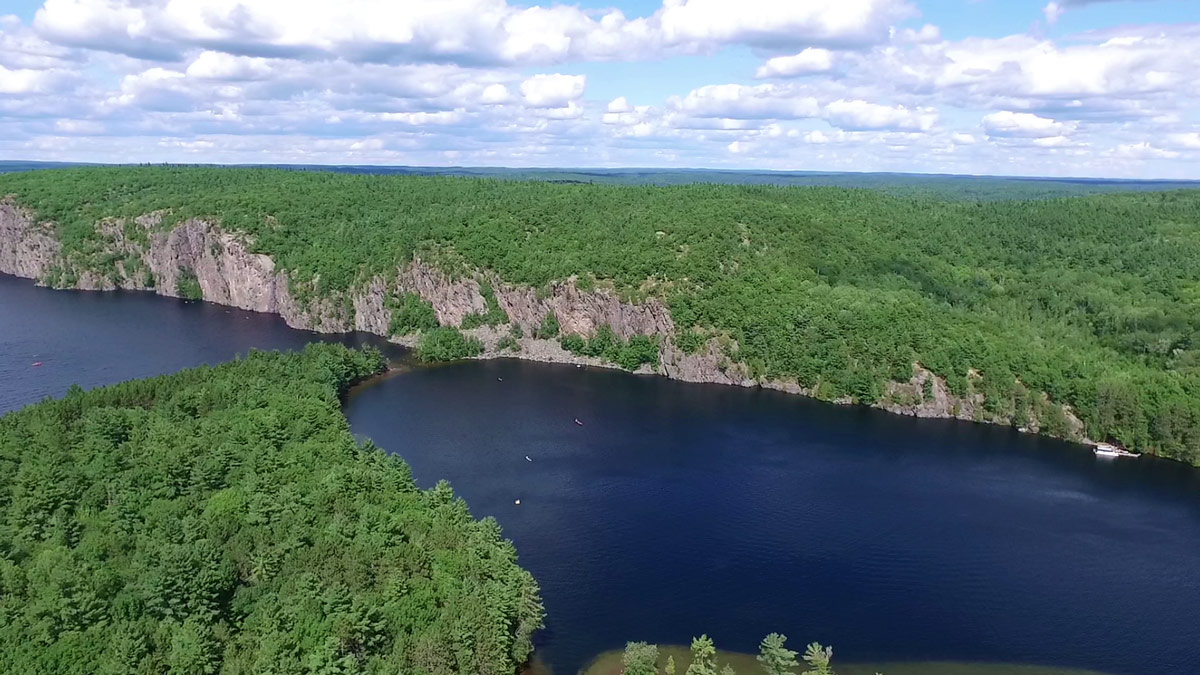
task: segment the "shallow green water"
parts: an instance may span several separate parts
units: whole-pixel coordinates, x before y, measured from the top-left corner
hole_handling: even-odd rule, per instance
[[[837,663],[837,651],[835,646],[834,668],[838,675],[939,675],[1106,675],[1097,671],[1025,664],[938,662],[849,663],[842,665]],[[718,651],[718,665],[729,663],[739,675],[762,675],[762,670],[753,655],[726,651]],[[581,671],[582,675],[620,675],[622,668],[621,651],[611,651],[600,655],[588,667]],[[675,658],[677,675],[685,673],[690,661],[688,648],[680,646],[660,646],[660,673],[670,655]],[[529,675],[543,675],[550,672],[544,669],[536,669]],[[789,644],[792,649],[802,649],[803,644]]]

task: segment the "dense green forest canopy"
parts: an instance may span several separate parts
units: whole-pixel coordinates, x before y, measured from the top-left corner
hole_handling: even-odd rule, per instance
[[[971,387],[986,395],[987,414],[1019,424],[1048,397],[1071,405],[1086,424],[1086,434],[1196,463],[1200,454],[1200,190],[1132,193],[1025,201],[954,201],[857,189],[694,184],[668,187],[561,184],[439,177],[379,176],[254,169],[145,167],[67,169],[0,176],[0,194],[12,194],[44,219],[58,222],[66,250],[95,265],[104,265],[104,246],[92,225],[101,218],[168,210],[165,226],[191,216],[206,216],[253,236],[257,250],[271,255],[298,280],[320,279],[318,292],[342,291],[410,260],[414,253],[495,272],[507,282],[539,286],[577,274],[585,283],[608,282],[629,298],[657,295],[669,304],[684,349],[695,349],[711,336],[728,338],[729,355],[757,377],[793,379],[824,397],[875,402],[887,381],[909,379],[915,361],[945,378],[957,394]],[[1068,423],[1045,408],[1041,427],[1061,435]]]
[[[512,675],[531,653],[530,637],[544,615],[536,585],[492,519],[475,520],[445,482],[428,491],[418,490],[405,463],[367,444],[356,443],[340,410],[339,394],[348,385],[383,368],[379,353],[315,344],[299,354],[254,353],[236,362],[67,396],[0,417],[0,673],[124,673],[236,674],[384,673]]]
[[[739,185],[812,186],[874,189],[896,195],[921,195],[953,200],[996,200],[1035,199],[1120,192],[1200,189],[1200,181],[1031,177],[880,172],[725,170],[721,169],[449,167],[388,165],[336,165],[262,164],[237,166],[241,168],[276,169],[378,175],[452,176],[509,180],[618,185],[680,185],[701,183]],[[86,166],[76,163],[0,160],[0,173]]]

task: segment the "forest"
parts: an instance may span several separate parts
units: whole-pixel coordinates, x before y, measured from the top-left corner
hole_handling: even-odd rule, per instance
[[[255,353],[226,364],[84,392],[75,387],[62,400],[47,400],[0,419],[0,672],[71,674],[324,674],[513,675],[532,653],[531,636],[543,623],[538,584],[517,563],[516,552],[493,519],[476,520],[446,482],[421,491],[403,460],[355,440],[339,408],[346,387],[385,368],[379,352],[318,343],[299,353]]]
[[[678,331],[673,343],[692,351],[715,339],[731,361],[744,364],[754,378],[792,380],[823,398],[876,403],[890,381],[908,381],[916,362],[945,379],[954,394],[983,394],[985,418],[1023,426],[1034,416],[1044,432],[1066,437],[1071,429],[1056,404],[1070,405],[1088,437],[1192,463],[1200,463],[1200,189],[1019,200],[974,200],[849,188],[695,184],[669,186],[573,184],[451,177],[362,175],[258,169],[166,167],[65,168],[0,175],[0,191],[57,225],[65,250],[77,264],[103,273],[117,262],[93,225],[101,219],[165,211],[164,228],[190,217],[209,217],[247,235],[309,292],[330,293],[350,289],[411,260],[414,254],[462,268],[491,271],[508,283],[540,287],[575,275],[583,285],[604,284],[630,300],[658,297],[667,304]],[[591,343],[595,336],[564,336],[574,351],[620,354],[623,346]],[[401,323],[427,324],[428,313],[406,304]],[[627,364],[642,363],[644,343],[624,348]]]

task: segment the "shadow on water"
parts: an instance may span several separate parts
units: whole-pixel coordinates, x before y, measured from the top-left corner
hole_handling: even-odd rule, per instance
[[[288,328],[281,317],[139,292],[105,292],[59,291],[36,287],[32,281],[0,274],[0,383],[0,414],[51,396],[63,396],[73,383],[88,388],[175,372],[188,367],[219,364],[255,349],[299,349],[313,341],[337,342],[351,346],[372,345],[382,350],[391,362],[405,363],[407,350],[372,334],[360,333],[325,335]]]

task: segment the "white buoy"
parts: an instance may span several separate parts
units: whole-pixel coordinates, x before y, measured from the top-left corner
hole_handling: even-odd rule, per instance
[[[514,503],[518,506],[521,504],[521,500],[520,499],[516,499]]]

